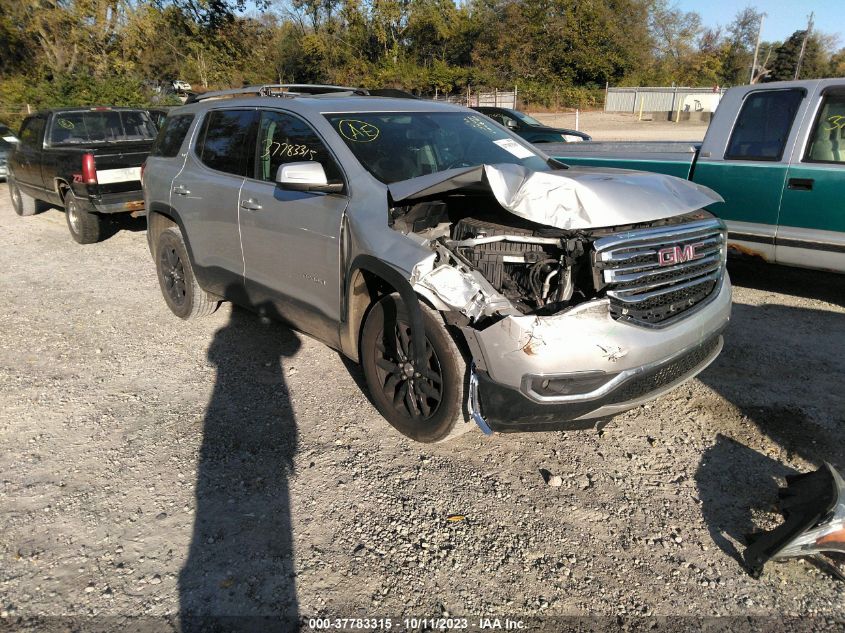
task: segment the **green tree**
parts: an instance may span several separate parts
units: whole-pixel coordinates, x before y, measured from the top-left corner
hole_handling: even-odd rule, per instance
[[[794,78],[806,32],[805,30],[797,30],[789,38],[774,50],[770,73],[767,77],[767,81],[791,80]],[[813,32],[807,40],[803,58],[798,78],[807,79],[817,78],[826,76],[829,69],[829,60],[825,54],[822,38]]]

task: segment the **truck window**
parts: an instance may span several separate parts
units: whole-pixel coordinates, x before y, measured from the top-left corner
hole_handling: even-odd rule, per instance
[[[286,163],[304,161],[317,161],[323,166],[329,183],[342,183],[340,171],[332,156],[320,138],[304,121],[285,113],[274,111],[264,111],[261,116],[257,160],[256,179],[273,182],[279,166]]]
[[[804,159],[805,162],[833,163],[845,164],[845,92],[825,96],[812,131]]]
[[[20,131],[20,139],[22,144],[27,146],[34,147],[38,145],[44,128],[44,119],[35,117],[25,120]]]
[[[110,143],[136,141],[152,141],[156,135],[156,130],[146,111],[92,110],[86,111],[61,112],[54,115],[50,130],[50,144],[54,146],[99,143]]]
[[[763,161],[777,161],[781,160],[796,112],[805,94],[804,90],[794,89],[792,90],[776,90],[753,92],[747,96],[738,117],[725,154],[725,159]]]
[[[211,169],[241,176],[247,176],[247,156],[250,145],[249,141],[256,114],[254,110],[221,110],[210,112],[206,117],[204,130],[196,150],[197,154],[202,162]]]
[[[157,136],[153,147],[151,151],[151,156],[171,157],[175,157],[178,153],[194,119],[194,115],[188,114],[167,117]]]

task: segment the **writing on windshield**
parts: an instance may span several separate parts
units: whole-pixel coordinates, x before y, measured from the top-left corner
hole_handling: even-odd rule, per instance
[[[483,164],[514,163],[539,171],[550,169],[545,160],[523,142],[491,124],[478,114],[462,112],[371,112],[362,113],[326,114],[327,119],[364,167],[379,180],[387,184],[454,168],[477,166]]]

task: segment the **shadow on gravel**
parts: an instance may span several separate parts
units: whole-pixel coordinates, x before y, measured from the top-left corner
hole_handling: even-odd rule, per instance
[[[777,500],[777,489],[785,475],[795,472],[781,460],[799,458],[813,464],[813,469],[827,461],[840,468],[845,464],[845,356],[845,317],[838,312],[793,307],[776,304],[752,305],[734,304],[731,324],[725,334],[725,347],[721,357],[698,378],[740,411],[751,427],[744,428],[731,423],[704,454],[695,476],[702,503],[702,511],[712,538],[719,547],[742,564],[741,557],[728,536],[745,545],[744,535],[753,531],[752,515],[755,509],[772,508]],[[750,436],[752,426],[765,437],[762,447],[772,446],[770,457],[727,436]],[[825,419],[812,414],[814,409],[827,412]],[[736,412],[724,411],[724,420],[732,420]],[[773,291],[789,292],[788,288],[771,287]],[[758,286],[774,283],[763,278]],[[761,439],[754,439],[752,445],[761,446]],[[719,419],[720,411],[714,407],[713,414]]]
[[[109,239],[121,231],[138,232],[146,231],[147,227],[147,222],[146,217],[140,217],[134,218],[129,215],[124,213],[111,215],[104,234],[103,239]]]
[[[293,559],[293,548],[288,479],[292,473],[297,444],[297,429],[285,380],[285,359],[296,353],[301,344],[296,334],[285,326],[233,306],[230,322],[216,332],[207,357],[217,369],[216,384],[204,418],[196,487],[196,518],[188,558],[179,578],[181,631],[190,632],[225,630],[294,630],[298,616]]]
[[[745,536],[757,528],[753,520],[755,512],[765,511],[773,508],[777,500],[777,488],[786,475],[795,474],[794,470],[722,434],[718,434],[714,445],[705,451],[694,476],[702,505],[702,514],[714,543],[724,552],[744,567],[742,556],[733,541],[746,546]]]
[[[728,265],[732,283],[737,286],[787,294],[804,298],[821,300],[845,307],[845,275],[776,265],[741,259],[730,259]]]

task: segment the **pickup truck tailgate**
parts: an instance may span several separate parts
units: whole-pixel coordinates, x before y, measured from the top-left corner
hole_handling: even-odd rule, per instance
[[[141,166],[149,154],[152,145],[149,141],[141,143],[122,143],[118,145],[93,148],[97,173],[97,185],[91,188],[91,193],[100,195],[141,190],[140,177],[140,170]]]

